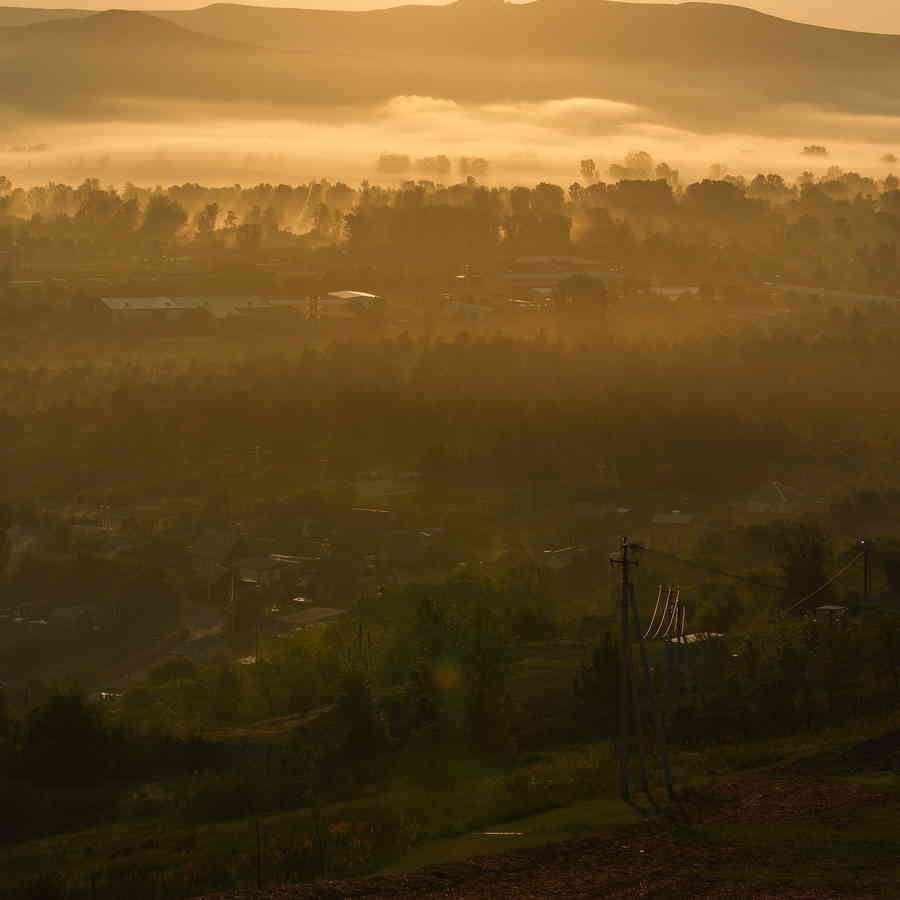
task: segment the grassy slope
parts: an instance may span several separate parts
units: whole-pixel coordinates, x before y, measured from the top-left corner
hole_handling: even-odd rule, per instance
[[[320,831],[311,810],[294,810],[262,817],[264,879],[270,884],[290,880],[300,864],[324,869],[329,877],[360,875],[375,871],[408,871],[423,865],[566,839],[635,823],[649,810],[626,806],[615,797],[615,768],[609,744],[571,748],[526,759],[500,772],[474,760],[435,759],[433,753],[402,761],[403,777],[389,778],[360,798],[322,808]],[[0,849],[0,893],[47,872],[69,872],[68,884],[87,885],[94,876],[101,899],[111,877],[133,876],[132,898],[137,899],[162,889],[171,898],[237,885],[251,888],[255,880],[255,819],[247,818],[190,828],[165,819],[127,823]],[[861,782],[878,789],[881,799],[846,811],[842,817],[758,822],[726,821],[692,827],[688,839],[712,847],[732,848],[721,877],[754,885],[799,884],[844,891],[862,883],[884,896],[896,896],[900,839],[900,787],[895,774],[835,772],[828,779]],[[826,733],[678,754],[674,762],[678,784],[706,798],[724,781],[755,776],[807,758],[816,764],[863,740],[898,726],[900,715],[892,720],[868,720]],[[523,832],[522,836],[485,836],[488,831]]]

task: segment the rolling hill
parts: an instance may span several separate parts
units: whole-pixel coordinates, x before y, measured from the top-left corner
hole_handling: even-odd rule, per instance
[[[218,3],[194,10],[155,13],[185,27],[222,38],[243,40],[276,49],[318,52],[324,47],[340,48],[341,53],[430,50],[445,55],[474,55],[662,61],[768,65],[804,62],[872,66],[900,59],[900,36],[844,31],[791,22],[738,6],[693,2],[674,4],[615,2],[611,0],[539,0],[521,5],[494,0],[459,0],[446,6],[402,6],[379,10],[351,12],[277,8]]]
[[[15,27],[47,21],[88,16],[94,14],[90,11],[77,9],[47,9],[23,7],[0,7],[0,27]]]
[[[102,46],[104,51],[113,52],[121,48],[193,51],[203,49],[227,49],[229,42],[211,36],[190,31],[156,16],[141,13],[111,10],[93,15],[50,19],[18,27],[0,29],[0,45],[15,53],[27,52],[31,48],[43,49],[54,48],[64,52],[77,53],[85,44]]]
[[[797,108],[893,117],[900,113],[900,36],[863,34],[798,24],[733,6],[702,3],[674,5],[553,0],[514,5],[495,0],[461,0],[448,6],[408,6],[364,12],[339,12],[216,4],[196,10],[150,14],[119,11],[59,18],[46,11],[31,11],[45,20],[0,29],[0,67],[6,106],[73,114],[133,111],[149,100],[158,106],[185,100],[223,104],[235,111],[242,104],[340,106],[373,104],[393,96],[414,94],[472,102],[535,101],[569,97],[602,97],[646,107],[658,122],[715,129],[755,123],[757,128],[788,128],[787,118],[772,119],[774,109]]]
[[[6,86],[1,102],[25,114],[78,118],[111,112],[127,98],[165,103],[189,90],[199,97],[222,97],[228,89],[227,79],[221,77],[222,66],[236,57],[266,57],[266,51],[240,47],[213,37],[190,32],[162,19],[139,13],[112,11],[84,17],[50,20],[24,26],[0,29],[0,78]]]

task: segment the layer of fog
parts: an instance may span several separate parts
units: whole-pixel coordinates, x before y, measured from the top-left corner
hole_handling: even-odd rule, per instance
[[[481,157],[490,163],[485,182],[526,184],[548,179],[567,184],[577,177],[579,159],[594,158],[601,178],[611,163],[638,148],[680,170],[684,180],[705,177],[714,163],[737,175],[776,171],[790,177],[807,170],[819,175],[833,165],[870,174],[884,174],[893,167],[883,159],[900,148],[900,117],[855,115],[784,106],[769,112],[770,131],[766,135],[736,132],[700,133],[662,121],[653,111],[632,104],[586,97],[541,102],[462,104],[451,100],[416,96],[400,96],[372,109],[333,109],[286,118],[282,111],[245,118],[217,115],[199,106],[176,119],[57,124],[9,119],[0,134],[0,171],[22,186],[53,180],[70,182],[93,176],[109,184],[197,182],[225,184],[263,181],[292,183],[319,178],[357,183],[364,179],[398,181],[425,176],[415,171],[388,177],[377,172],[376,161],[382,153],[405,154],[414,161],[428,156]],[[828,153],[815,156],[802,153],[805,145],[822,145]],[[457,179],[456,170],[439,181]]]

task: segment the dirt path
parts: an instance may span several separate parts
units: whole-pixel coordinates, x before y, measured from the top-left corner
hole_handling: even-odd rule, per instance
[[[707,827],[729,824],[748,825],[826,823],[837,825],[862,807],[880,802],[884,798],[866,787],[793,771],[735,779],[718,787],[714,797],[691,799],[672,808],[666,817],[608,834],[527,849],[519,852],[478,857],[464,862],[432,866],[414,873],[348,881],[294,885],[260,891],[238,891],[215,895],[206,900],[343,900],[347,898],[395,898],[399,900],[475,900],[551,898],[604,898],[608,900],[797,900],[868,900],[875,895],[863,892],[841,893],[777,883],[756,889],[742,877],[733,882],[724,872],[751,872],[765,861],[766,850],[751,851],[702,838]]]

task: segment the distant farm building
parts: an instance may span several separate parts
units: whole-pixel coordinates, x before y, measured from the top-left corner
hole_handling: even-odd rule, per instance
[[[591,279],[607,287],[620,284],[624,277],[621,272],[610,270],[607,263],[601,260],[571,256],[528,256],[515,259],[507,272],[495,276],[496,288],[503,291],[532,291],[536,289],[552,289],[574,275],[580,275]]]
[[[848,610],[847,606],[837,605],[822,605],[815,608],[815,622],[829,625],[833,625],[841,623],[846,617]]]
[[[380,295],[364,292],[348,290],[331,292],[310,301],[309,313],[311,318],[330,319],[356,319],[368,315],[380,313],[384,308],[384,300]]]
[[[99,302],[101,309],[107,311],[115,321],[135,321],[176,319],[191,315],[208,316],[219,319],[244,316],[257,316],[275,313],[308,315],[310,300],[304,297],[248,296],[223,296],[177,297],[102,297]]]
[[[238,553],[243,541],[241,534],[234,530],[217,530],[209,529],[200,533],[194,541],[187,549],[194,574],[208,583],[214,582],[227,572],[232,560]]]
[[[663,512],[655,514],[652,519],[652,525],[658,525],[685,526],[692,524],[695,518],[694,514],[685,513],[680,510],[676,509],[669,512]]]
[[[285,564],[281,561],[267,557],[247,557],[237,560],[235,564],[240,582],[244,584],[250,584],[264,588],[271,587],[279,582],[281,577],[281,570]]]
[[[140,298],[124,297],[105,297],[100,300],[102,307],[109,312],[115,321],[171,320],[181,318],[196,312],[202,307],[195,298],[151,297]]]

